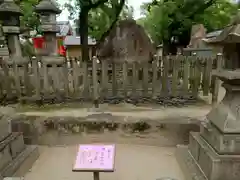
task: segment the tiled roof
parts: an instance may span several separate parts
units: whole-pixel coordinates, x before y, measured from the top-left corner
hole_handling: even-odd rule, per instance
[[[64,44],[67,45],[80,45],[80,36],[66,36],[65,41],[64,39]],[[96,45],[96,41],[93,39],[89,37],[88,40],[88,45]]]
[[[214,31],[207,34],[206,37],[207,38],[212,38],[220,35],[223,30],[217,30],[219,31]]]
[[[56,34],[58,35],[56,36],[67,36],[70,30],[71,32],[72,30],[71,26],[69,22],[70,21],[58,21],[57,24],[59,26],[60,32]]]

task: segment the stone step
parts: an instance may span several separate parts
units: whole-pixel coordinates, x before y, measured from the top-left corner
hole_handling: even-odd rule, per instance
[[[201,169],[209,180],[239,180],[240,174],[240,155],[223,155],[217,154],[217,153],[200,135],[200,133],[190,133],[190,139],[189,150],[192,156],[198,164]]]
[[[19,154],[8,166],[0,172],[0,175],[1,173],[3,177],[21,177],[25,175],[31,168],[35,161],[38,159],[39,155],[38,147],[36,146],[27,146],[24,151]]]
[[[6,138],[8,136],[9,136],[10,133],[11,135],[11,128],[10,130],[11,126],[10,123],[6,120],[3,118],[1,118],[0,121],[0,142]]]
[[[189,151],[187,146],[182,145],[178,145],[177,147],[176,154],[176,158],[184,174],[186,179],[184,180],[208,180],[202,171],[199,167],[196,161]]]
[[[16,158],[18,154],[22,152],[25,148],[27,146],[25,146],[23,138],[22,133],[12,133],[12,134],[2,141],[0,143],[0,171],[7,166],[10,162]]]
[[[205,122],[200,125],[201,132],[201,136],[216,150],[218,154],[239,154],[240,156],[240,134],[224,134],[220,131],[210,122]]]

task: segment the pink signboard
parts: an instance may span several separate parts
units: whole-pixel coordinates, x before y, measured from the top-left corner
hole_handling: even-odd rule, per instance
[[[114,170],[115,149],[115,145],[92,145],[88,144],[90,145],[79,145],[79,146],[75,162],[73,169],[73,171],[89,171],[108,172],[113,172]]]

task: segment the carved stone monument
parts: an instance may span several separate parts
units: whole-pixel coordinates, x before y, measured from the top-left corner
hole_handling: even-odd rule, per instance
[[[198,25],[194,25],[192,26],[191,35],[191,39],[188,47],[191,48],[200,48],[202,47],[204,42],[201,40],[206,37],[206,30],[202,24],[196,24]]]
[[[64,57],[59,56],[58,53],[58,49],[57,42],[56,33],[59,32],[59,26],[57,26],[56,17],[56,15],[61,13],[61,10],[57,7],[56,3],[51,0],[42,0],[36,7],[35,11],[40,15],[41,27],[42,30],[44,34],[45,44],[45,52],[43,56],[41,57],[43,62],[47,63],[45,64],[52,63],[61,63],[64,61]]]
[[[230,25],[225,28],[221,34],[210,42],[210,43],[226,47],[230,46],[233,47],[231,53],[225,51],[223,52],[228,54],[228,59],[224,58],[226,62],[229,61],[233,63],[230,63],[235,65],[233,70],[233,66],[229,69],[225,69],[214,72],[215,75],[223,81],[223,86],[226,90],[226,94],[223,100],[217,106],[212,109],[206,117],[206,121],[201,124],[201,129],[200,133],[190,133],[190,144],[187,146],[179,146],[177,150],[177,158],[181,166],[185,173],[187,180],[239,180],[240,176],[240,62],[240,14],[238,14],[234,21]]]
[[[110,33],[106,38],[100,45],[98,49],[98,57],[102,60],[107,59],[112,60],[116,62],[122,62],[126,61],[131,62],[137,61],[138,62],[146,62],[150,60],[153,56],[155,52],[153,45],[150,39],[144,30],[142,26],[138,25],[135,20],[129,19],[125,20],[119,21],[119,23],[112,29]]]

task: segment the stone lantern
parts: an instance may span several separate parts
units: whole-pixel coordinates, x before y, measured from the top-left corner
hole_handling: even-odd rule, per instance
[[[3,59],[9,59],[9,52],[6,42],[4,34],[2,29],[2,25],[0,25],[0,57]]]
[[[205,120],[201,125],[201,129],[200,133],[190,133],[190,144],[188,146],[179,146],[177,152],[177,158],[181,166],[185,172],[186,178],[200,180],[239,180],[240,174],[240,15],[239,13],[234,19],[231,24],[224,29],[221,34],[214,39],[208,42],[217,46],[221,45],[223,48],[223,53],[225,57],[225,65],[227,65],[224,69],[216,71],[213,73],[223,81],[223,86],[226,90],[226,94],[223,100],[215,107],[210,111]]]
[[[46,53],[44,55],[57,57],[58,55],[58,49],[57,42],[56,33],[59,32],[59,28],[57,25],[56,19],[56,15],[61,13],[61,10],[57,7],[56,3],[50,0],[42,0],[36,7],[35,11],[40,15],[41,26],[41,30],[43,31],[45,42],[45,51]],[[42,57],[43,59],[46,57]]]
[[[20,30],[20,17],[22,14],[22,13],[19,6],[16,5],[13,0],[4,0],[0,5],[0,19],[2,22],[2,29],[4,34],[5,34],[8,46],[9,51],[11,58],[11,60],[20,60],[22,56],[22,54],[20,42],[19,38]]]

